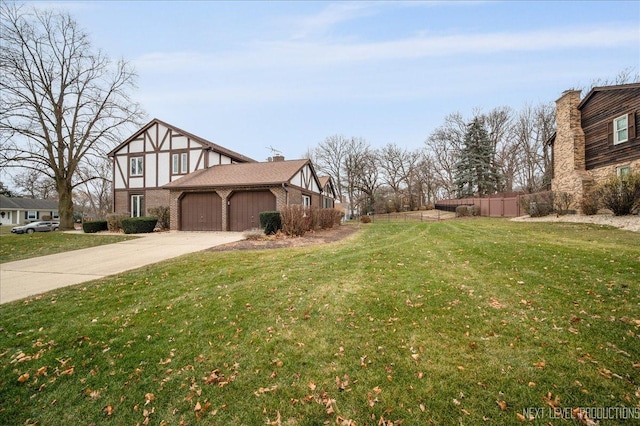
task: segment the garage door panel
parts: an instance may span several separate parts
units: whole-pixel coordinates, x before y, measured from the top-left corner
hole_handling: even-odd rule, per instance
[[[259,227],[259,213],[266,211],[272,211],[276,210],[276,197],[269,191],[243,191],[232,194],[229,200],[229,231],[242,231]]]
[[[222,231],[222,201],[219,195],[213,192],[206,192],[204,193],[187,193],[182,199],[180,205],[180,214],[181,224],[180,229],[186,231]]]

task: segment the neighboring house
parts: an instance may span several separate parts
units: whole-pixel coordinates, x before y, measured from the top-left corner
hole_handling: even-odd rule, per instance
[[[574,194],[575,199],[575,208],[579,207],[583,197],[595,185],[614,175],[624,175],[634,171],[640,171],[640,140],[637,129],[640,112],[640,83],[613,86],[595,87],[581,100],[579,90],[566,90],[556,102],[556,132],[546,143],[551,146],[552,164],[552,191]]]
[[[58,201],[54,200],[46,200],[16,197],[7,197],[0,194],[0,224],[5,225],[21,225],[41,220],[46,217],[54,219],[58,219]]]
[[[321,207],[323,197],[322,186],[310,160],[306,159],[285,161],[284,157],[278,156],[272,162],[248,163],[216,166],[194,172],[164,186],[170,193],[170,229],[188,231],[241,231],[259,227],[259,214],[264,211],[276,211],[287,205],[298,204],[310,207],[316,206]]]
[[[125,212],[134,217],[147,215],[150,208],[165,206],[169,206],[169,191],[161,187],[193,172],[221,165],[254,162],[256,161],[159,120],[154,119],[114,149],[108,154],[113,162],[113,191],[115,212]]]
[[[320,176],[319,179],[321,190],[322,190],[320,206],[322,208],[334,208],[337,201],[337,193],[334,186],[332,178],[329,176]]]

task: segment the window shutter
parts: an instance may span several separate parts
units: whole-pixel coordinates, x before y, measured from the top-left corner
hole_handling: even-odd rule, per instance
[[[636,137],[635,112],[633,112],[628,114],[628,138],[629,140],[637,138]]]
[[[609,146],[613,145],[613,121],[609,121],[607,124],[607,141]]]

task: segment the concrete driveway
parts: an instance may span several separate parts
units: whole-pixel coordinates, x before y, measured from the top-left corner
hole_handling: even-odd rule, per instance
[[[172,232],[138,234],[139,238],[127,241],[24,260],[0,264],[0,304],[36,295],[47,291],[104,277],[158,262],[185,254],[200,251],[219,245],[244,239],[242,233],[228,232]],[[92,235],[86,235],[87,239]]]

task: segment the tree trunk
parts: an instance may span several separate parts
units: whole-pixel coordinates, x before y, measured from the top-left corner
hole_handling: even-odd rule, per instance
[[[59,226],[60,230],[74,230],[73,216],[74,208],[72,194],[72,185],[66,181],[62,181],[58,183],[57,187],[59,199],[59,205],[58,209],[60,221],[60,225]]]

